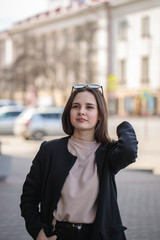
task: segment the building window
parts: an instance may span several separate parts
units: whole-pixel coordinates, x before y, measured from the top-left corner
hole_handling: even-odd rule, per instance
[[[118,39],[121,40],[125,40],[123,41],[127,40],[127,31],[128,25],[127,20],[121,20],[118,24]]]
[[[126,82],[126,60],[122,59],[123,60],[119,60],[119,72],[118,70],[119,74],[118,72],[119,79],[119,83],[120,85],[124,85]]]
[[[142,20],[142,30],[141,28],[142,33],[142,37],[149,37],[150,35],[150,21],[149,17],[143,17]]]
[[[141,64],[141,82],[144,84],[149,83],[149,58],[147,57],[142,57]]]

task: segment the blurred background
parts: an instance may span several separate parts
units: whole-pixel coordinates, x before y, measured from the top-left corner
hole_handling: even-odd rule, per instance
[[[104,91],[108,101],[109,109],[110,114],[142,116],[147,115],[160,115],[160,51],[160,4],[159,0],[150,1],[144,0],[137,1],[99,0],[63,0],[19,1],[5,1],[1,0],[2,6],[0,11],[6,15],[6,25],[9,20],[9,14],[11,14],[11,20],[18,22],[13,22],[9,28],[1,30],[0,34],[0,97],[15,100],[24,105],[36,104],[39,99],[46,98],[53,102],[54,105],[63,106],[71,90],[71,85],[75,83],[97,83],[104,86]],[[31,14],[38,12],[34,15],[29,15],[29,10]],[[5,22],[5,16],[1,19]],[[3,26],[1,22],[1,29]]]
[[[120,190],[120,202],[122,206],[122,211],[125,216],[126,224],[131,221],[130,204],[125,213],[123,206],[125,191],[124,187],[125,181],[134,183],[135,189],[134,196],[138,196],[135,200],[135,206],[138,210],[128,234],[129,240],[159,240],[160,230],[157,224],[160,220],[160,204],[156,201],[159,192],[158,188],[160,181],[160,152],[159,143],[160,123],[159,119],[160,115],[160,0],[41,0],[0,0],[0,199],[0,240],[30,240],[29,236],[26,234],[22,219],[20,219],[19,198],[24,180],[34,156],[38,150],[41,141],[64,136],[61,124],[61,117],[65,103],[71,91],[72,85],[80,83],[91,84],[91,83],[103,85],[105,97],[108,103],[109,115],[109,134],[116,139],[116,126],[124,120],[130,121],[136,131],[139,142],[139,155],[136,163],[127,168],[127,172],[124,171],[118,180]],[[147,215],[143,214],[148,207],[139,195],[146,194],[145,199],[152,194],[154,209]],[[152,229],[144,220],[152,216]],[[139,235],[140,220],[144,223],[143,232]],[[133,199],[133,192],[129,196]],[[140,171],[137,176],[136,170]]]

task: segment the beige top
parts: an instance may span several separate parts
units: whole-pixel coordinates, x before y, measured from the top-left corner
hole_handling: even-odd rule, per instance
[[[74,223],[92,223],[95,218],[97,207],[97,203],[96,203],[99,187],[99,181],[97,171],[97,166],[95,162],[95,153],[100,144],[95,141],[91,142],[88,142],[77,139],[72,136],[68,142],[68,148],[69,152],[77,157],[76,163],[74,165],[71,169],[68,176],[62,189],[61,196],[56,209],[53,214],[54,216],[54,220],[71,222]]]

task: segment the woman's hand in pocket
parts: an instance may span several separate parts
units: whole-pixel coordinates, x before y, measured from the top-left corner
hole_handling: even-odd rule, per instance
[[[57,236],[55,235],[53,236],[48,238],[48,240],[56,240],[57,238]]]
[[[49,237],[46,237],[46,236],[43,229],[40,230],[42,231],[40,231],[36,240],[56,240],[57,238],[57,236],[55,235],[51,237],[47,238]]]

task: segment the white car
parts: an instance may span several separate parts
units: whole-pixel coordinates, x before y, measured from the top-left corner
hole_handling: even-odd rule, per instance
[[[42,140],[44,136],[63,135],[64,135],[64,133],[62,127],[61,119],[63,108],[59,107],[40,107],[38,108],[29,108],[23,111],[16,120],[14,127],[14,133],[15,135],[24,137],[25,139],[29,139]]]
[[[0,135],[13,135],[13,129],[16,118],[18,117],[23,110],[24,108],[20,106],[4,106],[0,108]]]
[[[21,105],[17,102],[13,100],[7,99],[0,99],[0,108],[6,106],[15,106],[16,108],[16,106],[20,107]]]

